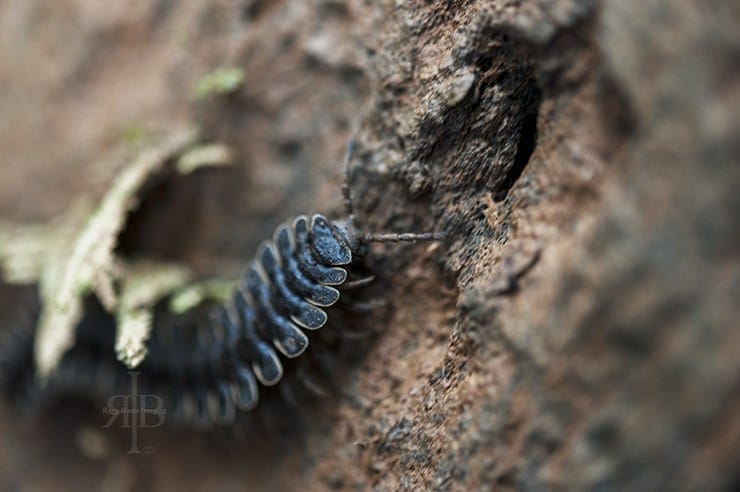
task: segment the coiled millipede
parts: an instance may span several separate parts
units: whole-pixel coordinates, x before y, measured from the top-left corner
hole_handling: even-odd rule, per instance
[[[207,321],[207,326],[196,326],[191,331],[154,329],[149,345],[149,354],[140,369],[144,385],[166,389],[168,412],[176,422],[206,427],[212,424],[228,425],[234,421],[238,410],[249,411],[257,405],[259,398],[258,383],[268,387],[277,384],[283,376],[283,365],[278,353],[289,359],[297,358],[308,348],[309,340],[305,332],[322,328],[328,321],[326,309],[340,299],[340,288],[366,284],[372,277],[348,281],[350,270],[363,247],[370,242],[410,242],[443,239],[440,233],[406,233],[374,234],[362,233],[356,226],[347,175],[347,164],[342,188],[347,218],[333,221],[320,214],[297,216],[292,222],[279,225],[272,238],[262,243],[229,301],[217,307]],[[86,379],[79,371],[96,373],[105,365],[107,375],[103,377],[87,376],[90,386],[105,386],[104,391],[120,391],[124,374],[123,366],[112,364],[112,339],[104,340],[83,321],[78,329],[78,348],[62,360],[57,378],[64,381]],[[15,337],[25,341],[29,336]],[[17,375],[12,380],[24,379]]]

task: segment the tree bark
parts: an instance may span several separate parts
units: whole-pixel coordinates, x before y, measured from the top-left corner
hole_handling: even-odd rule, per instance
[[[378,278],[371,294],[388,302],[382,313],[352,318],[360,329],[375,333],[362,359],[344,369],[346,394],[307,410],[299,433],[278,433],[253,442],[207,448],[195,437],[187,447],[165,433],[157,434],[157,452],[167,467],[139,462],[114,449],[97,471],[82,460],[57,459],[69,436],[43,452],[27,439],[32,430],[10,429],[0,459],[8,483],[42,484],[78,467],[92,486],[117,473],[140,485],[171,489],[217,487],[409,490],[735,490],[740,483],[740,312],[740,170],[739,9],[730,2],[602,1],[337,2],[316,0],[231,4],[163,1],[157,7],[107,12],[78,1],[82,29],[57,59],[57,71],[0,71],[0,84],[9,101],[2,123],[18,118],[17,137],[0,139],[4,155],[18,164],[2,167],[1,205],[6,219],[49,219],[82,188],[95,191],[117,167],[90,164],[120,142],[120,129],[132,121],[160,128],[182,119],[199,123],[207,138],[229,144],[238,157],[233,170],[174,183],[145,202],[126,243],[131,251],[185,262],[203,273],[232,275],[283,219],[309,209],[341,215],[341,156],[350,137],[356,148],[350,159],[350,184],[359,224],[368,232],[445,231],[448,239],[435,245],[373,245],[367,262]],[[23,29],[46,25],[35,44],[23,46],[19,29],[2,51],[42,56],[68,20],[60,7],[17,0],[0,6]],[[197,77],[217,64],[243,67],[245,86],[235,94],[193,103],[187,93]],[[12,464],[50,462],[44,478],[28,478]],[[120,104],[122,113],[96,110],[99,104]],[[31,179],[48,168],[58,181]],[[30,90],[44,96],[33,102],[22,105]],[[162,41],[186,35],[179,48]],[[64,126],[80,114],[75,132]],[[145,76],[125,65],[137,61]],[[55,142],[41,138],[51,127]],[[191,214],[183,226],[182,206]],[[82,182],[64,177],[78,172]]]

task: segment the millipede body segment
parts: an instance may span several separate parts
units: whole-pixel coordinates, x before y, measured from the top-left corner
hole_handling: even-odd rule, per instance
[[[277,227],[272,239],[263,242],[228,301],[214,308],[206,322],[178,321],[168,329],[156,321],[148,344],[149,354],[139,369],[141,386],[165,398],[169,416],[174,424],[207,428],[213,424],[228,425],[234,421],[238,410],[246,411],[255,408],[259,400],[259,385],[272,386],[281,381],[284,371],[280,355],[289,359],[297,358],[308,348],[309,339],[306,333],[322,328],[328,321],[327,309],[340,299],[340,288],[350,283],[365,284],[367,279],[347,282],[353,263],[366,242],[376,240],[373,236],[359,234],[351,219],[332,221],[316,213],[310,219],[303,214]],[[45,386],[41,388],[35,378],[32,356],[35,328],[13,330],[0,359],[3,376],[0,380],[7,396],[15,396],[30,404],[65,393],[94,393],[99,396],[118,394],[127,390],[126,368],[113,358],[115,321],[99,304],[87,302],[84,318],[78,326],[76,345],[64,358]],[[435,238],[428,234],[401,234],[397,240],[404,241]],[[309,376],[301,373],[303,383],[315,393],[321,392]],[[381,235],[377,240],[386,241],[389,235]]]
[[[333,222],[316,213],[310,220],[304,215],[299,216],[290,224],[283,224],[276,229],[273,239],[262,243],[254,260],[247,266],[245,275],[233,293],[231,300],[218,308],[211,318],[203,345],[209,349],[189,361],[175,360],[163,353],[164,367],[159,370],[170,376],[180,374],[181,380],[173,383],[198,388],[194,396],[180,390],[173,412],[177,417],[188,421],[206,410],[215,423],[228,423],[234,419],[236,409],[251,410],[258,402],[258,382],[266,386],[275,385],[283,376],[283,367],[279,353],[288,358],[297,358],[307,349],[309,341],[303,330],[317,330],[326,324],[328,317],[325,309],[340,300],[340,293],[337,287],[345,283],[348,277],[348,268],[360,244],[352,227],[340,222]],[[192,370],[183,372],[182,363],[192,365]],[[155,341],[155,345],[168,346],[167,342]]]
[[[238,410],[252,410],[259,402],[259,385],[272,386],[280,381],[284,373],[280,355],[288,359],[298,358],[309,346],[308,332],[322,328],[328,321],[327,309],[340,299],[340,287],[365,284],[369,278],[348,281],[350,270],[367,243],[430,240],[442,239],[443,235],[435,233],[363,234],[356,228],[346,168],[342,189],[347,214],[344,220],[330,220],[318,213],[310,217],[300,215],[290,222],[278,226],[271,240],[263,241],[228,301],[216,307],[204,323],[190,322],[189,326],[173,326],[167,329],[155,322],[148,345],[149,354],[139,368],[141,385],[165,398],[173,423],[206,427],[215,424],[228,425],[234,421]],[[62,391],[77,381],[86,381],[100,393],[125,391],[126,368],[113,358],[115,320],[95,302],[78,327],[76,345],[63,359],[47,385],[61,380]],[[5,393],[21,394],[23,385],[35,385],[32,351],[35,329],[18,331],[11,346],[6,347],[0,384]],[[303,374],[304,385],[316,393],[321,392],[315,381]],[[34,394],[55,393],[32,387],[26,393]],[[354,147],[350,144],[347,163]],[[323,367],[322,374],[333,372]]]
[[[364,245],[369,242],[410,241],[441,239],[443,235],[432,233],[374,234],[360,234],[355,225],[350,201],[347,194],[348,219],[331,221],[321,214],[314,214],[310,220],[303,214],[277,227],[272,239],[262,243],[229,301],[218,307],[208,321],[208,326],[198,334],[189,351],[170,349],[183,346],[182,341],[161,339],[157,335],[167,336],[163,330],[155,331],[148,356],[142,367],[152,385],[169,387],[172,416],[176,422],[194,423],[200,427],[212,423],[227,425],[234,421],[237,410],[251,410],[257,405],[259,398],[258,383],[268,387],[277,384],[284,374],[280,354],[289,359],[298,358],[307,348],[310,342],[305,332],[321,329],[328,321],[326,309],[340,299],[340,287],[348,284],[350,269]],[[317,387],[304,377],[305,384],[310,388]],[[350,283],[364,284],[368,279],[361,279]],[[169,334],[176,337],[176,330]]]

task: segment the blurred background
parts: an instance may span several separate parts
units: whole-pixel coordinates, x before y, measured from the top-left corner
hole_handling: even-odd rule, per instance
[[[445,231],[445,242],[412,246],[374,245],[362,263],[378,278],[360,297],[380,301],[380,310],[336,315],[364,337],[337,350],[336,376],[342,391],[307,405],[286,406],[279,394],[267,394],[260,417],[239,430],[205,433],[158,428],[140,430],[141,454],[131,453],[131,428],[105,427],[104,401],[90,395],[20,411],[8,400],[0,409],[0,490],[9,490],[593,490],[735,490],[740,484],[740,312],[740,223],[740,134],[740,9],[730,1],[577,1],[370,2],[361,0],[158,0],[134,2],[81,0],[1,0],[0,5],[0,323],[3,333],[38,321],[40,306],[60,292],[60,268],[79,281],[85,297],[119,296],[142,263],[147,273],[175,270],[177,279],[147,301],[149,309],[170,291],[206,280],[236,281],[259,244],[282,222],[302,212],[343,216],[341,189],[347,144],[355,141],[349,178],[359,222],[364,231]],[[96,244],[112,244],[100,262],[93,245],[72,267],[70,250],[97,223]],[[127,189],[122,176],[137,171],[139,180]],[[60,352],[63,343],[51,340],[44,345]],[[107,202],[109,215],[94,218]]]

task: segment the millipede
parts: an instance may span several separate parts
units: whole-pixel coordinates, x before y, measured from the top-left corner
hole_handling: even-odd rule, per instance
[[[148,344],[148,355],[139,368],[143,385],[151,388],[166,397],[168,414],[174,423],[203,427],[232,424],[239,411],[253,410],[259,402],[259,386],[272,387],[282,380],[284,371],[282,359],[298,359],[307,349],[310,343],[307,333],[324,327],[329,319],[327,308],[336,304],[345,290],[372,282],[373,276],[351,278],[367,244],[375,242],[412,242],[444,239],[444,234],[436,232],[414,233],[364,233],[357,227],[349,182],[349,163],[354,148],[350,142],[345,161],[342,189],[345,217],[333,221],[321,214],[300,215],[276,228],[271,239],[263,241],[228,300],[214,307],[206,318],[186,324],[155,322]],[[111,394],[122,389],[126,371],[123,365],[113,359],[113,334],[116,322],[98,307],[78,325],[76,346],[63,358],[50,383],[66,388],[65,383],[81,385]],[[6,394],[17,392],[24,386],[33,384],[32,353],[34,329],[15,330],[10,337],[15,340],[3,349],[1,383]],[[307,376],[302,379],[306,386],[321,393],[320,385]],[[103,331],[100,324],[113,324]]]

